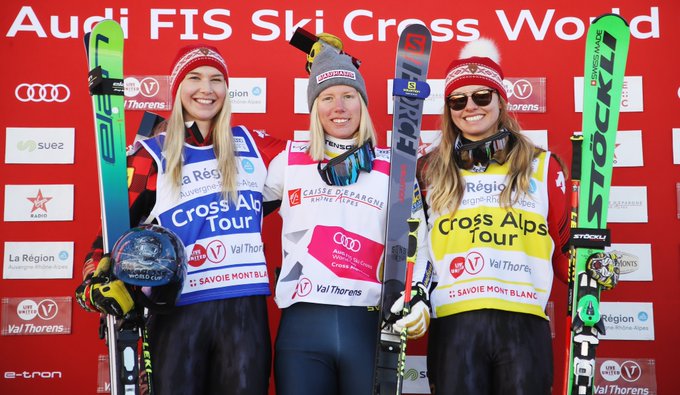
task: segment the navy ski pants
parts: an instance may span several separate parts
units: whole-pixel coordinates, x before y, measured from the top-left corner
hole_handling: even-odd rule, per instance
[[[276,341],[274,366],[277,395],[372,395],[373,372],[377,342],[379,311],[368,311],[367,307],[355,307],[302,303],[297,303],[289,307],[283,309]]]

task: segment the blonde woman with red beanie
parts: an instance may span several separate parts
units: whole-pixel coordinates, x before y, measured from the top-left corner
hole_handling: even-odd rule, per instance
[[[206,394],[267,395],[271,361],[271,349],[266,297],[270,291],[261,235],[262,216],[265,210],[262,191],[270,159],[285,148],[285,144],[261,132],[253,132],[242,126],[230,127],[231,108],[228,96],[229,76],[226,63],[217,48],[205,45],[191,45],[179,50],[170,75],[173,105],[168,121],[161,124],[157,135],[137,143],[128,154],[130,216],[132,226],[143,222],[153,222],[174,232],[184,243],[188,260],[186,281],[176,306],[164,314],[151,313],[147,324],[153,372],[152,387],[156,394],[201,395]],[[101,261],[101,237],[94,243],[83,273],[88,276]],[[108,301],[108,305],[125,299],[125,287]],[[109,314],[105,303],[93,303],[96,310]]]

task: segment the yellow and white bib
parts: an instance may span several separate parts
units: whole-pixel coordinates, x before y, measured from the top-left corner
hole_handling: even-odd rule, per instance
[[[429,220],[430,253],[434,264],[438,284],[431,297],[434,315],[440,317],[467,311],[489,308],[531,314],[547,318],[544,311],[551,289],[553,279],[552,258],[554,243],[548,231],[547,218],[549,204],[548,200],[547,173],[550,153],[542,153],[532,163],[533,171],[529,192],[523,196],[508,210],[500,206],[499,196],[505,185],[509,164],[499,165],[493,162],[484,173],[463,172],[465,189],[460,208],[454,213],[430,213]]]

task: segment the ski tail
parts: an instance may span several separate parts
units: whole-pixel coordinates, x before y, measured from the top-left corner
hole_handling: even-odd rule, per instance
[[[584,73],[582,128],[583,138],[580,181],[578,191],[578,209],[576,215],[577,227],[572,228],[571,245],[575,254],[570,293],[571,327],[569,350],[569,369],[565,394],[592,394],[594,386],[595,350],[599,342],[599,335],[605,334],[600,312],[600,286],[587,272],[586,265],[589,258],[593,253],[601,251],[610,244],[610,236],[607,227],[607,212],[612,176],[613,160],[623,84],[630,37],[629,27],[626,21],[617,14],[606,14],[594,19],[587,33]]]

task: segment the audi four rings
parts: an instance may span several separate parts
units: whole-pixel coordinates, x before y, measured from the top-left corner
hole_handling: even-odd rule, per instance
[[[22,102],[57,102],[61,103],[67,101],[70,97],[70,90],[65,84],[55,84],[47,83],[43,84],[37,83],[30,84],[26,83],[22,83],[15,88],[15,97]]]
[[[336,232],[333,237],[333,241],[337,244],[341,245],[347,249],[353,252],[357,252],[361,249],[361,244],[359,240],[351,238],[347,236],[340,232]]]

